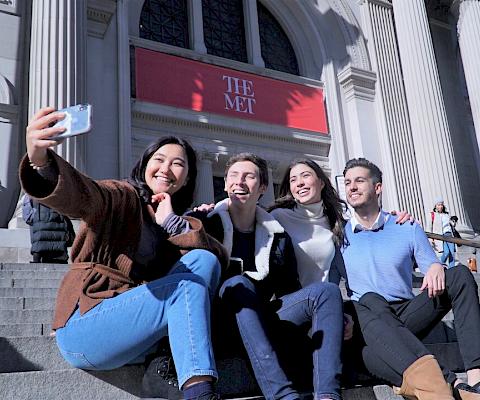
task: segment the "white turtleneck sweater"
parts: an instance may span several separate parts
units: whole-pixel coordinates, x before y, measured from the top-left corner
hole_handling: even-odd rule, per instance
[[[296,256],[298,273],[301,285],[304,287],[314,282],[325,281],[328,279],[328,275],[331,263],[334,257],[335,249],[331,231],[329,225],[328,220],[324,213],[323,201],[314,204],[306,205],[297,204],[293,209],[279,208],[272,211],[271,213],[274,217],[283,227],[290,236],[292,240]]]

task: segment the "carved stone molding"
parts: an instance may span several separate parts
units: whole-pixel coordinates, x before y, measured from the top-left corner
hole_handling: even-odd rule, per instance
[[[19,110],[19,106],[17,105],[0,104],[0,123],[10,123],[12,124],[17,122],[18,118]]]
[[[14,103],[14,96],[13,91],[11,85],[7,79],[1,73],[0,75],[0,104],[4,104],[13,105]]]
[[[4,11],[8,13],[18,14],[20,11],[20,5],[17,0],[0,0],[0,12]]]
[[[373,101],[375,95],[376,73],[369,71],[363,70],[350,66],[340,72],[338,75],[339,82],[342,86],[344,90],[346,99],[348,100],[354,97],[366,100]]]
[[[390,9],[393,8],[392,4],[390,0],[357,0],[359,5],[363,5],[365,3],[370,3],[383,7]]]
[[[371,68],[370,61],[368,55],[368,51],[359,27],[351,8],[347,1],[343,0],[328,0],[328,2],[333,11],[338,15],[339,26],[343,33],[347,42],[347,51],[351,59],[352,65],[366,70]]]
[[[88,29],[88,33],[92,36],[103,38],[108,27],[112,17],[115,13],[117,4],[115,0],[88,0],[87,7]]]
[[[331,141],[330,136],[322,135],[318,133],[259,123],[252,123],[248,121],[239,122],[226,117],[205,113],[197,114],[188,110],[179,110],[172,107],[156,105],[134,101],[132,105],[132,123],[137,126],[141,124],[171,126],[190,131],[202,131],[206,134],[216,138],[227,137],[242,137],[264,143],[268,142],[291,146],[302,146],[321,156],[328,157]]]

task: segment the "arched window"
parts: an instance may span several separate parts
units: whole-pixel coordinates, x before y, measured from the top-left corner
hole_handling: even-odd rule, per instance
[[[141,13],[140,22],[140,37],[143,38],[185,48],[189,48],[188,15],[186,0],[146,0]]]
[[[205,45],[209,54],[218,56],[243,62],[248,62],[246,47],[243,8],[243,4],[242,0],[202,0],[203,25]]]
[[[267,8],[257,1],[257,8],[259,25],[260,39],[262,57],[267,68],[292,74],[299,75],[299,71],[298,64],[294,50],[287,36],[280,25]]]

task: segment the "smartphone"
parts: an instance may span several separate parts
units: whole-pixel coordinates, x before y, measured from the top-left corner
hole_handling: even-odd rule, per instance
[[[80,104],[65,108],[58,111],[66,114],[64,119],[56,122],[53,127],[65,127],[66,129],[63,133],[49,138],[52,140],[61,140],[86,133],[90,131],[92,127],[92,106],[89,104]]]

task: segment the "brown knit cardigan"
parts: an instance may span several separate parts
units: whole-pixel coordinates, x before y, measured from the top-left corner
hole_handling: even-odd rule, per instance
[[[49,151],[54,167],[58,169],[58,179],[55,188],[42,178],[30,165],[27,155],[21,160],[19,171],[20,180],[24,189],[32,198],[65,215],[83,220],[71,251],[71,267],[64,277],[58,291],[54,318],[52,329],[64,327],[78,304],[82,314],[99,304],[103,299],[110,298],[148,281],[163,276],[182,255],[193,249],[207,249],[214,253],[224,266],[227,261],[226,252],[222,245],[206,233],[200,221],[194,218],[187,217],[191,229],[186,233],[171,237],[162,248],[166,248],[165,252],[161,254],[162,264],[158,266],[158,271],[150,271],[147,278],[142,269],[134,264],[133,258],[139,244],[143,220],[142,211],[142,202],[133,186],[127,182],[114,180],[95,181],[79,172],[68,163],[53,152]]]

